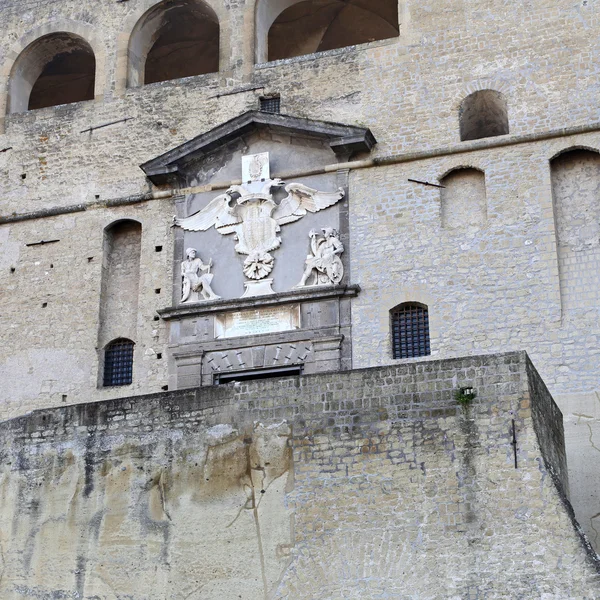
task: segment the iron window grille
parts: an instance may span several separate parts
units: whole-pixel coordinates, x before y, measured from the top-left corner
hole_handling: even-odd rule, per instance
[[[266,97],[260,99],[260,111],[263,112],[276,114],[280,114],[281,106],[280,101],[280,97],[279,96],[275,97]]]
[[[127,385],[132,384],[133,359],[133,354],[134,344],[131,340],[119,339],[112,342],[106,347],[104,357],[104,368],[103,387]]]
[[[394,359],[418,357],[430,355],[430,342],[428,309],[426,306],[416,303],[407,303],[399,306],[391,311],[392,342],[393,356]]]

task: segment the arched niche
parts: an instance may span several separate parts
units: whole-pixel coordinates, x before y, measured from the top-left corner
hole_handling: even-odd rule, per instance
[[[134,87],[147,84],[219,71],[219,20],[213,9],[200,0],[165,0],[148,10],[140,19],[134,28],[130,38],[128,53],[128,87]]]
[[[96,74],[96,60],[91,45],[79,35],[68,32],[56,32],[38,38],[24,49],[15,61],[10,75],[8,94],[8,112],[12,113],[94,99]]]
[[[142,230],[141,223],[130,219],[124,219],[113,222],[105,228],[104,235],[99,326],[99,341],[98,345],[101,349],[111,340],[119,338],[136,339],[137,332]]]
[[[561,153],[552,159],[550,163],[560,285],[562,307],[567,313],[576,310],[596,310],[600,302],[600,290],[597,284],[597,274],[600,270],[600,176],[600,154],[593,150],[575,148]]]
[[[461,167],[452,170],[441,179],[440,183],[443,187],[441,191],[441,213],[442,227],[449,229],[462,229],[466,227],[481,227],[487,222],[487,207],[485,175],[481,170],[469,167]]]
[[[508,134],[509,130],[508,110],[506,98],[502,93],[494,90],[487,89],[477,91],[466,97],[462,102],[459,109],[460,137],[461,141],[471,140]]]
[[[323,51],[395,37],[399,36],[398,9],[398,0],[307,0],[299,2],[292,0],[260,0],[257,5],[256,24],[256,59],[258,63]]]

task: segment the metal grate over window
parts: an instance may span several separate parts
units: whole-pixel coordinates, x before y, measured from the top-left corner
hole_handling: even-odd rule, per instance
[[[430,355],[430,343],[428,310],[426,306],[415,303],[406,303],[400,305],[391,311],[392,342],[393,350],[393,359],[414,357],[425,356]]]
[[[281,110],[280,101],[280,97],[268,97],[260,99],[260,111],[269,113],[280,114],[280,108]]]
[[[119,339],[110,343],[105,349],[104,362],[104,372],[103,387],[114,386],[127,385],[132,383],[133,355],[134,343],[126,339]]]

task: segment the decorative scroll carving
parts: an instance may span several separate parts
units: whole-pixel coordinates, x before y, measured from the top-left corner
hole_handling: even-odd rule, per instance
[[[309,212],[315,213],[333,205],[343,198],[345,192],[340,188],[334,192],[322,192],[298,183],[285,184],[281,179],[268,179],[258,193],[242,185],[234,185],[225,192],[212,200],[204,209],[186,218],[175,218],[174,224],[186,230],[195,231],[204,231],[214,226],[222,235],[234,234],[237,242],[235,249],[238,253],[249,256],[244,263],[244,272],[249,279],[258,280],[265,278],[272,270],[274,260],[270,253],[281,245],[281,238],[277,235],[282,225],[299,220]],[[287,195],[278,205],[273,198],[273,188],[284,187]]]
[[[342,279],[344,271],[342,262],[339,256],[344,252],[344,247],[338,236],[337,231],[332,228],[324,228],[322,236],[317,230],[311,230],[309,234],[310,240],[310,246],[312,254],[308,255],[305,262],[305,269],[302,278],[296,287],[305,287],[309,278],[313,275],[314,277],[312,285],[326,285],[339,284]]]
[[[181,303],[188,303],[219,299],[221,297],[214,293],[211,287],[213,276],[210,272],[212,265],[212,258],[207,265],[197,256],[197,251],[193,248],[186,249],[186,260],[182,261],[181,265],[182,283],[182,294]]]

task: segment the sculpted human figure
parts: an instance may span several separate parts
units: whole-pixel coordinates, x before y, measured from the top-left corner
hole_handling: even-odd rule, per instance
[[[310,276],[314,273],[314,281],[312,285],[317,285],[338,284],[341,280],[343,276],[343,266],[340,257],[344,250],[342,242],[339,239],[337,232],[332,228],[323,228],[323,235],[320,235],[317,230],[311,230],[309,234],[312,254],[307,256],[305,263],[305,269],[302,278],[296,287],[304,287]]]
[[[183,280],[182,297],[181,302],[197,302],[203,300],[213,300],[221,298],[214,293],[210,285],[214,275],[210,273],[212,265],[212,259],[205,265],[197,255],[195,248],[188,248],[186,251],[186,260],[182,261],[181,266],[181,272]]]

